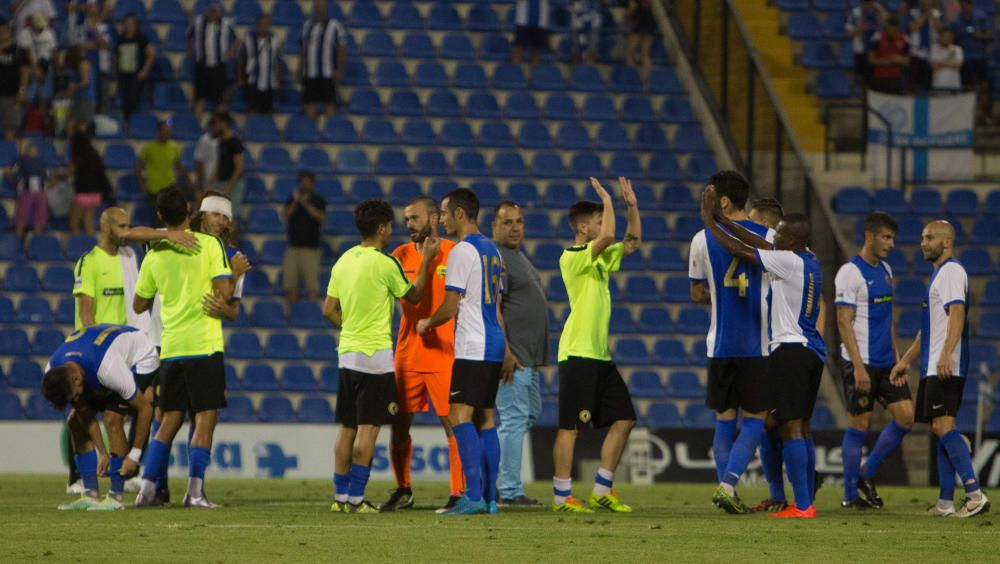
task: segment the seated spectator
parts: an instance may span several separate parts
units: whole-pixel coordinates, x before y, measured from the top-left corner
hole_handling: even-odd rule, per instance
[[[918,7],[909,11],[908,21],[910,52],[910,89],[916,93],[925,93],[930,89],[932,80],[932,71],[929,59],[931,47],[937,44],[939,30],[943,25],[940,12],[932,7],[931,0],[919,0]]]
[[[871,77],[871,69],[868,59],[868,53],[872,36],[881,29],[887,13],[882,6],[874,0],[862,0],[861,5],[853,8],[849,17],[845,24],[845,31],[852,36],[852,43],[854,59],[855,85],[864,86],[870,83]]]
[[[25,96],[29,70],[26,53],[14,41],[11,28],[8,22],[0,20],[0,125],[3,129],[4,138],[11,140],[15,138],[21,125],[21,113],[20,104]]]
[[[137,111],[141,105],[142,95],[145,90],[145,83],[150,73],[155,60],[155,48],[141,30],[138,18],[132,13],[123,18],[122,31],[115,44],[115,65],[118,83],[118,89],[121,93],[122,113],[127,128],[131,115]]]
[[[24,154],[17,158],[5,172],[16,185],[15,231],[18,237],[23,239],[29,225],[35,234],[42,233],[46,227],[48,216],[48,204],[46,192],[48,177],[48,172],[44,160],[40,158],[38,147],[33,143],[29,143],[26,147]]]
[[[147,202],[151,210],[155,209],[157,196],[161,191],[178,185],[178,178],[182,178],[186,174],[182,164],[181,146],[172,139],[172,129],[169,121],[158,121],[157,138],[148,142],[142,147],[136,160],[136,175],[141,190],[146,194]]]
[[[194,109],[196,117],[201,118],[206,100],[214,105],[215,111],[223,111],[222,105],[226,89],[230,84],[230,79],[227,73],[226,63],[235,58],[239,47],[232,21],[228,18],[223,18],[221,5],[218,1],[208,5],[204,14],[195,17],[187,31],[188,51],[195,63],[194,80]]]
[[[54,93],[54,58],[57,45],[55,34],[49,26],[47,17],[38,12],[31,20],[31,25],[26,27],[19,32],[17,39],[19,47],[28,54],[31,73],[26,98],[32,104],[40,107],[43,111],[50,106]]]
[[[214,136],[217,141],[217,161],[213,178],[210,189],[220,192],[230,197],[233,209],[233,221],[238,224],[240,217],[240,209],[244,195],[245,181],[245,149],[240,139],[236,137],[233,131],[232,117],[226,113],[216,114],[214,122],[216,127]]]
[[[249,113],[268,114],[272,113],[275,92],[280,88],[281,45],[271,32],[271,17],[267,13],[257,17],[255,29],[245,35],[241,54],[240,77],[245,89],[245,96]]]
[[[73,189],[74,193],[69,215],[69,228],[72,235],[83,233],[93,236],[96,211],[106,195],[111,193],[111,186],[106,173],[103,159],[94,146],[86,132],[78,130],[73,133],[71,139],[71,158],[68,170],[69,176],[73,178],[74,184]]]
[[[963,53],[962,48],[954,43],[952,31],[946,29],[940,33],[940,42],[932,47],[930,53],[930,63],[932,67],[933,75],[932,86],[934,90],[954,92],[960,91],[962,86],[960,72],[963,62]]]
[[[887,18],[885,30],[874,34],[871,41],[869,56],[869,61],[872,66],[872,81],[871,88],[877,91],[892,94],[903,94],[903,73],[909,62],[909,47],[906,37],[900,30],[899,21],[897,15],[891,15]]]
[[[100,6],[96,3],[88,3],[83,8],[84,18],[71,35],[71,44],[84,46],[85,54],[93,69],[97,69],[95,75],[96,79],[97,105],[98,111],[103,111],[108,97],[108,83],[110,79],[111,61],[110,47],[112,40],[110,26],[103,21]]]
[[[976,9],[972,0],[961,0],[959,13],[951,25],[956,44],[961,47],[963,54],[963,64],[961,70],[962,85],[964,89],[978,92],[977,104],[980,121],[986,121],[990,118],[992,102],[989,81],[989,66],[988,51],[993,31],[993,22],[982,10]]]
[[[340,86],[347,49],[346,33],[338,20],[328,17],[326,0],[314,0],[312,18],[306,21],[302,33],[302,42],[300,50],[300,73],[302,84],[304,106],[306,115],[312,118],[316,117],[316,105],[325,106],[326,117],[332,116],[338,103]]]
[[[520,64],[523,59],[523,52],[526,48],[531,49],[531,64],[539,64],[541,53],[549,48],[549,32],[551,12],[549,0],[517,0],[514,14],[515,36],[512,57],[513,62]]]
[[[602,22],[601,4],[600,0],[573,0],[570,5],[573,54],[573,63],[595,64],[597,60]]]
[[[70,111],[66,129],[71,136],[73,132],[80,130],[88,131],[93,122],[96,111],[96,70],[85,57],[84,48],[78,45],[70,48],[67,53],[66,60],[66,86],[65,95],[71,99]]]
[[[627,15],[630,22],[630,31],[626,39],[625,54],[625,62],[643,70],[644,77],[648,75],[651,65],[651,52],[654,39],[659,34],[651,5],[651,0],[630,0],[628,4]]]
[[[18,33],[32,25],[32,19],[35,14],[39,14],[48,22],[55,18],[57,14],[53,0],[13,0],[7,9],[14,15],[13,21],[15,30]]]
[[[325,217],[325,200],[314,191],[315,177],[311,172],[303,171],[298,174],[298,186],[285,205],[284,213],[288,234],[288,246],[283,262],[284,288],[289,309],[298,298],[298,289],[300,281],[304,284],[307,300],[318,300],[318,276],[320,261],[320,244],[321,230]]]

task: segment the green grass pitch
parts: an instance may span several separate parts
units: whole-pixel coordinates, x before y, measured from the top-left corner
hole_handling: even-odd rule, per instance
[[[1000,561],[1000,515],[989,514],[965,521],[926,516],[922,513],[937,494],[932,488],[881,488],[886,510],[848,513],[839,509],[839,490],[822,488],[817,503],[820,517],[811,521],[773,520],[761,515],[729,516],[714,508],[709,501],[714,486],[706,484],[621,485],[622,499],[636,509],[634,514],[565,515],[542,509],[508,510],[494,516],[440,517],[430,508],[444,501],[446,484],[418,484],[415,488],[418,509],[391,514],[351,515],[329,513],[332,485],[322,480],[256,480],[208,479],[210,498],[226,507],[215,511],[174,508],[123,511],[114,513],[60,512],[55,507],[72,499],[63,493],[64,478],[0,475],[0,562],[334,562],[732,562],[977,562]],[[383,501],[392,484],[374,481],[367,490],[373,502]],[[540,482],[530,485],[529,494],[548,501],[551,485]],[[757,502],[767,492],[761,487],[743,487],[740,494],[749,501]],[[172,489],[179,502],[185,481],[173,480]],[[589,485],[579,480],[574,490],[582,497]]]

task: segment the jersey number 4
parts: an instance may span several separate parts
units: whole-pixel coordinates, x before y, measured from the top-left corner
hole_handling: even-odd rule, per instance
[[[741,272],[738,276],[735,276],[739,263],[739,259],[734,258],[731,263],[724,277],[724,287],[738,287],[739,297],[746,297],[747,293],[747,289],[750,285],[750,283],[745,272]]]
[[[490,257],[482,254],[484,282],[483,302],[486,304],[492,304],[496,295],[499,291],[499,278],[496,272],[501,267],[501,263],[499,257]]]

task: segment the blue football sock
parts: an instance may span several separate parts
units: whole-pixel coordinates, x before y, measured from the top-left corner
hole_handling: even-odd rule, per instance
[[[862,474],[862,478],[867,479],[871,479],[876,473],[879,467],[884,461],[901,443],[904,437],[910,430],[910,429],[897,424],[895,421],[891,421],[881,432],[875,445],[868,457],[865,463]]]
[[[350,478],[350,474],[345,474],[333,473],[333,480],[335,491],[335,495],[340,496],[345,496],[349,494]]]
[[[786,501],[784,489],[782,447],[781,440],[776,428],[769,431],[765,430],[761,435],[760,454],[762,468],[769,487],[769,497],[780,502]]]
[[[123,457],[111,455],[109,461],[108,474],[111,483],[109,493],[119,494],[124,492],[124,479],[121,475],[120,472],[123,460]]]
[[[483,486],[483,496],[487,503],[491,501],[497,501],[497,478],[499,470],[500,460],[500,444],[497,429],[494,427],[479,432],[483,456],[482,476]]]
[[[940,490],[938,499],[954,501],[955,477],[956,471],[949,458],[944,446],[943,442],[939,440],[937,446],[937,465]]]
[[[949,458],[957,473],[961,479],[966,492],[969,493],[977,491],[980,489],[967,445],[961,435],[957,430],[953,429],[940,438],[943,444]]]
[[[764,428],[764,421],[760,419],[744,417],[741,430],[731,450],[722,481],[734,487],[754,456],[761,439],[761,434]]]
[[[736,426],[736,420],[725,420],[717,419],[715,425],[715,430],[712,447],[713,455],[717,471],[717,477],[720,482],[723,480],[733,444]]]
[[[457,441],[463,471],[465,475],[466,491],[465,496],[472,501],[480,501],[482,497],[482,483],[481,479],[482,457],[482,445],[477,430],[472,423],[466,422],[453,427],[453,435]]]
[[[792,485],[796,506],[800,510],[806,510],[812,503],[812,492],[809,487],[808,472],[808,456],[806,440],[802,439],[792,439],[784,442],[784,456],[789,478]]]
[[[366,487],[369,480],[371,469],[371,465],[352,464],[349,479],[349,485],[348,492],[350,498],[359,499],[364,499]]]
[[[169,455],[169,445],[155,439],[149,442],[149,446],[145,454],[145,464],[143,468],[143,479],[155,482],[161,476],[162,468],[166,465]]]
[[[97,475],[98,455],[96,450],[93,450],[74,456],[77,467],[85,488],[89,490],[97,491],[99,488],[99,484]]]
[[[162,465],[162,469],[159,475],[153,480],[156,484],[157,489],[168,489],[168,476],[169,454],[168,452],[167,462]],[[152,422],[152,426],[149,444],[151,445],[161,425],[155,418]],[[148,445],[147,450],[143,455],[143,463],[145,463],[148,457]]]
[[[203,447],[189,447],[188,453],[189,457],[189,476],[204,480],[206,469],[210,462],[210,449]]]
[[[816,471],[815,473],[816,460],[815,443],[811,437],[806,439],[807,459],[807,466],[808,488],[810,495],[811,500],[815,489]]]
[[[866,433],[852,427],[848,427],[844,435],[842,442],[842,458],[844,473],[844,501],[852,501],[858,498],[858,485],[860,470],[860,463],[862,455],[862,448],[866,437]]]

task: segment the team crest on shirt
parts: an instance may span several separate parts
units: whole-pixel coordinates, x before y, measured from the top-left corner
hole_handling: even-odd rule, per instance
[[[445,278],[447,270],[447,266],[443,264],[437,266],[435,271],[438,278]]]
[[[870,401],[869,397],[865,396],[863,396],[858,399],[858,403],[860,407],[865,408],[869,405]]]
[[[388,411],[390,415],[395,415],[399,412],[399,407],[397,402],[390,402],[388,406]]]
[[[579,416],[579,420],[584,423],[589,423],[592,417],[591,411],[585,409],[580,411]]]

